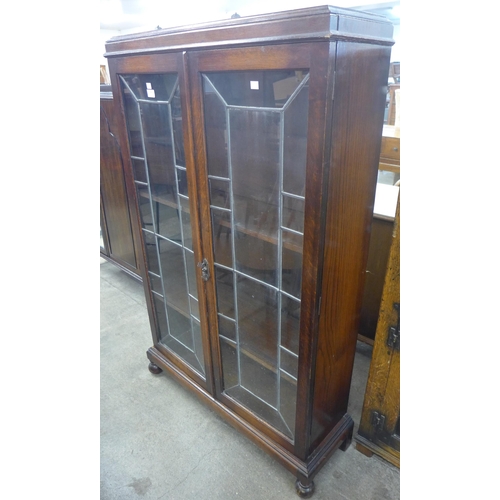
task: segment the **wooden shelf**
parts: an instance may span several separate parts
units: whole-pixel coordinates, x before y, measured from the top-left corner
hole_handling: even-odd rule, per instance
[[[277,227],[269,228],[269,226],[259,227],[257,223],[252,223],[247,226],[243,226],[238,223],[235,227],[236,232],[242,234],[276,245],[278,244],[278,240],[275,235]],[[173,200],[173,194],[167,193],[160,194],[153,194],[152,197],[153,201],[178,210],[177,202]],[[301,254],[302,254],[303,249],[301,244],[295,244],[289,241],[283,241],[283,247],[288,250]],[[230,231],[233,227],[230,221],[221,219],[217,222],[222,226]],[[149,193],[146,191],[139,191],[140,196],[149,200]],[[181,211],[188,214],[190,213],[190,208],[181,206]],[[293,233],[289,233],[291,236],[292,239],[294,237]],[[245,200],[240,202],[244,204]],[[167,186],[164,191],[167,191]]]

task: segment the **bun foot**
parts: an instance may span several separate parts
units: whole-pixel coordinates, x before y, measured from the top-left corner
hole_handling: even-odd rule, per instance
[[[151,362],[150,362],[148,367],[150,372],[153,374],[160,374],[163,370],[155,364]]]
[[[296,481],[296,491],[299,497],[304,498],[309,498],[313,495],[314,491],[314,482],[310,481],[307,485],[303,485],[299,478]]]

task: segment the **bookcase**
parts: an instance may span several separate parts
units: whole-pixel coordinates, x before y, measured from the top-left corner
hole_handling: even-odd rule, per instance
[[[141,242],[141,260],[153,341],[147,353],[151,373],[166,371],[295,475],[298,495],[308,497],[314,492],[314,476],[336,448],[347,449],[352,438],[353,420],[346,414],[366,265],[378,167],[393,27],[382,17],[329,6],[324,6],[122,36],[107,41],[106,50],[113,90],[120,117],[119,138],[123,147],[127,185],[133,196]]]

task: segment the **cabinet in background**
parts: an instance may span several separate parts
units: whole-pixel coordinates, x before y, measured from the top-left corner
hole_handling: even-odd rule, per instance
[[[127,192],[122,154],[117,136],[116,114],[110,85],[100,85],[100,230],[101,238],[100,253],[102,257],[113,263],[137,279],[142,280],[137,262],[138,251],[137,246],[140,240],[134,235],[133,226],[134,211],[131,215],[134,205]]]
[[[382,136],[376,197],[369,249],[366,277],[359,326],[360,340],[373,345],[378,319],[384,283],[394,227],[394,219],[396,211],[398,188],[392,186],[400,180],[400,132],[396,127],[384,125]]]
[[[355,440],[357,449],[367,456],[371,456],[375,453],[399,467],[400,463],[400,255],[399,251],[400,231],[399,201],[398,203],[393,234],[383,292],[372,357],[360,424]]]
[[[106,45],[111,80],[120,113],[118,132],[123,151],[128,191],[133,194],[142,243],[140,256],[153,340],[147,353],[152,373],[168,372],[295,475],[298,495],[311,496],[315,474],[337,448],[346,449],[352,439],[353,421],[346,412],[356,343],[378,167],[393,26],[382,17],[331,7],[317,7],[112,38]]]

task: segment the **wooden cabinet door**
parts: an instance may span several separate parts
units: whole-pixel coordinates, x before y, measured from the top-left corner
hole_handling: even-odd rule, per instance
[[[318,240],[316,224],[305,227],[305,220],[318,221],[322,176],[317,174],[318,163],[315,157],[322,149],[322,144],[313,134],[321,120],[312,120],[313,112],[318,111],[324,76],[312,61],[318,45],[299,44],[295,46],[258,47],[198,52],[189,55],[193,124],[195,132],[196,168],[202,202],[203,250],[212,278],[206,285],[211,328],[210,332],[214,363],[214,379],[217,398],[286,448],[293,450],[296,433],[296,410],[300,406],[299,386],[300,344],[310,342],[304,335],[310,331],[308,324],[311,290],[305,285],[303,277],[306,271],[311,285],[317,277],[315,263],[308,245]],[[309,203],[308,188],[314,193]],[[328,43],[321,47],[328,54]]]
[[[199,296],[200,274],[197,264],[200,260],[197,190],[193,183],[194,174],[189,157],[189,129],[186,123],[189,119],[183,82],[183,61],[181,53],[123,58],[117,58],[110,61],[112,79],[119,95],[123,116],[124,143],[128,145],[127,159],[129,168],[129,181],[135,194],[138,223],[141,235],[149,312],[154,329],[154,347],[204,388],[211,387],[210,364],[206,336],[201,332],[207,328],[205,301]]]

